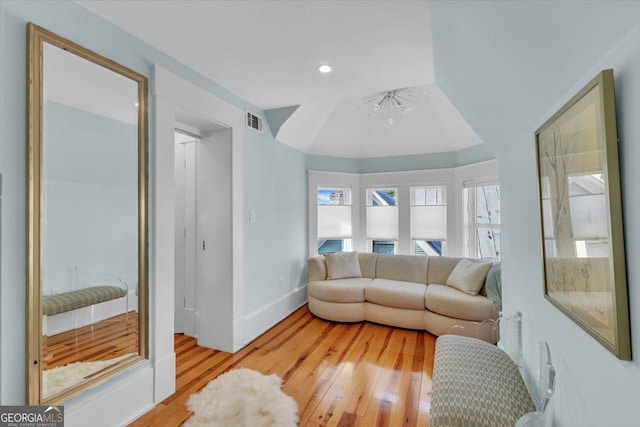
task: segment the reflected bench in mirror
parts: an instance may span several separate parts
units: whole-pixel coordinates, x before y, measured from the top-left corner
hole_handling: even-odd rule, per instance
[[[50,316],[67,312],[105,302],[121,298],[126,298],[128,293],[126,288],[120,288],[113,286],[94,286],[80,290],[70,291],[59,294],[51,295],[43,295],[42,302],[43,315]]]

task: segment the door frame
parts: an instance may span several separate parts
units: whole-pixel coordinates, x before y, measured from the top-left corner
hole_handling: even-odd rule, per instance
[[[220,350],[235,352],[242,347],[243,268],[244,180],[244,111],[209,92],[190,83],[161,67],[154,65],[152,79],[152,94],[155,99],[155,147],[151,171],[153,175],[151,197],[153,229],[151,235],[152,264],[150,274],[151,278],[150,319],[153,335],[151,354],[155,372],[154,399],[157,403],[175,391],[175,357],[173,337],[175,238],[174,137],[176,114],[180,108],[232,129],[231,163],[232,201],[232,277],[231,296],[232,314],[231,319],[223,319],[229,335],[226,348]]]

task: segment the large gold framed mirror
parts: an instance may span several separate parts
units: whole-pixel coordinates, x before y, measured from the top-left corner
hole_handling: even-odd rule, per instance
[[[143,362],[148,357],[147,172],[147,83],[146,77],[33,24],[28,24],[28,192],[27,273],[28,359],[27,400],[29,404],[59,404]]]

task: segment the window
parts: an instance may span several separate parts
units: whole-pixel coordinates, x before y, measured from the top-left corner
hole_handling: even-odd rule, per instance
[[[351,188],[335,188],[317,187],[317,218],[318,235],[317,248],[318,254],[322,254],[346,251],[352,250],[351,192]]]
[[[392,254],[396,253],[396,245],[398,238],[398,211],[397,188],[381,188],[377,189],[367,189],[366,195],[367,203],[366,213],[367,219],[367,240],[368,250],[375,253],[381,253]]]
[[[551,206],[562,194],[566,194],[552,186],[548,178],[542,180],[542,213],[546,222],[553,226],[545,229],[545,253],[551,257],[573,256],[582,258],[593,257],[607,257],[609,252],[608,234],[606,216],[605,184],[602,173],[597,174],[586,174],[569,176],[564,191],[568,190],[569,207],[571,222],[571,229],[566,228],[565,233],[571,233],[572,239],[564,238],[556,240],[555,236],[557,232],[554,219],[551,215]],[[559,247],[559,245],[565,241],[570,243]]]
[[[446,188],[442,186],[435,187],[411,187],[411,208],[410,212],[411,218],[410,230],[412,243],[412,252],[418,255],[439,256],[443,255],[445,249],[447,229],[446,196]]]
[[[571,176],[568,179],[569,193],[569,204],[571,219],[572,232],[574,240],[576,256],[581,258],[596,257],[608,257],[609,250],[605,187],[604,179],[602,174],[587,174],[583,175]]]
[[[309,254],[343,251],[355,251],[388,254],[411,254],[431,256],[440,256],[500,258],[499,188],[497,178],[497,160],[453,169],[360,174],[317,171],[308,171]],[[584,243],[575,243],[576,251],[595,253],[598,242],[586,238]]]
[[[465,184],[464,195],[465,203],[467,207],[465,218],[467,243],[466,254],[467,256],[501,261],[500,234],[500,196],[499,185],[491,183],[478,185],[470,184]]]

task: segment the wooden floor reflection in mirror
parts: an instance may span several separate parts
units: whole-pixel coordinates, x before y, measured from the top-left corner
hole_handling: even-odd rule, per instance
[[[54,395],[71,386],[79,384],[113,367],[119,362],[138,357],[138,316],[134,310],[93,324],[54,335],[42,337],[42,394],[43,398]]]

